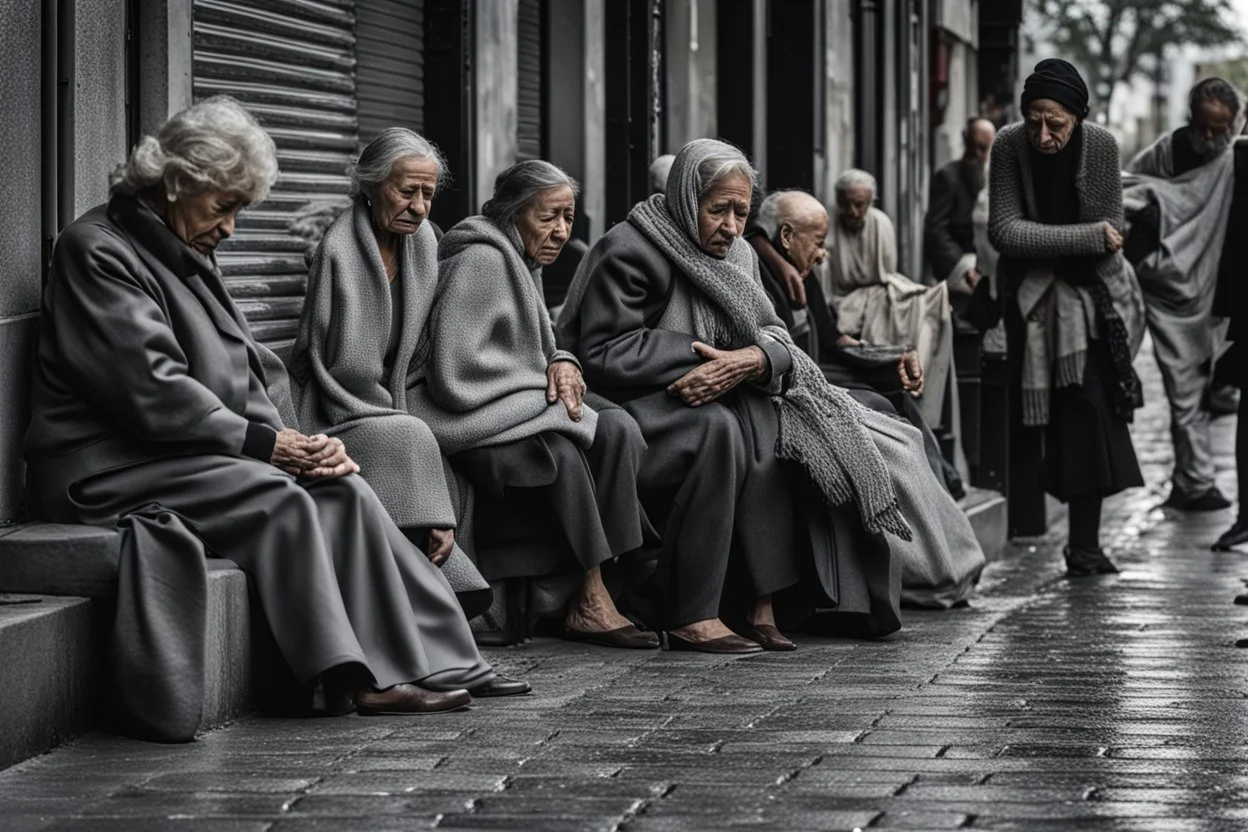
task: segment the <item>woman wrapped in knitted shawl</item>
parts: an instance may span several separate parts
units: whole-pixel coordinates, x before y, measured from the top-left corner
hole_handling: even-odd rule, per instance
[[[408,394],[408,406],[427,423],[455,468],[471,481],[478,495],[476,529],[478,563],[487,579],[538,578],[571,571],[582,578],[563,618],[568,637],[611,646],[653,648],[660,644],[656,634],[639,630],[617,610],[600,573],[604,563],[639,549],[650,531],[637,497],[636,472],[646,446],[636,425],[624,411],[605,402],[586,402],[580,366],[574,354],[557,349],[542,290],[541,267],[554,261],[570,237],[577,183],[549,162],[526,161],[500,174],[482,215],[470,217],[449,230],[439,244],[439,277],[427,326],[428,356]],[[503,540],[522,524],[538,522],[554,535],[556,545],[486,556],[486,539]]]
[[[903,576],[919,601],[945,605],[964,598],[983,565],[983,556],[967,520],[926,464],[920,432],[906,423],[867,411],[826,381],[818,366],[795,346],[762,289],[752,249],[740,236],[755,180],[747,159],[734,147],[711,139],[688,143],[675,158],[666,193],[639,204],[591,250],[571,288],[559,322],[560,345],[579,353],[591,386],[620,402],[638,421],[650,447],[641,475],[647,494],[671,502],[663,541],[673,563],[700,562],[703,594],[682,596],[696,576],[679,570],[668,576],[666,599],[672,623],[717,615],[729,551],[739,556],[742,591],[753,598],[742,632],[770,647],[779,642],[774,619],[819,606],[847,615],[842,621],[877,635],[900,627],[897,611]],[[782,606],[769,597],[782,591],[788,596]]]

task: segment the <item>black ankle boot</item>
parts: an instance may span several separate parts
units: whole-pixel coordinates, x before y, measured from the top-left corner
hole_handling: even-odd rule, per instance
[[[1064,552],[1069,577],[1084,577],[1099,574],[1115,574],[1120,571],[1112,561],[1108,558],[1100,547],[1089,549],[1067,546]]]

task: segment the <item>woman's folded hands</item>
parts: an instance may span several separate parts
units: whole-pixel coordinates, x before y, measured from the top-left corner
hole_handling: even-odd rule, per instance
[[[287,428],[278,432],[271,461],[273,465],[294,476],[318,479],[336,478],[359,472],[359,466],[347,455],[344,443],[339,439],[322,434],[308,436],[292,429]]]

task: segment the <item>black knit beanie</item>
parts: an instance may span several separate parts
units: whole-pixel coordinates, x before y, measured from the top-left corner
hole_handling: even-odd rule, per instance
[[[1048,99],[1058,102],[1075,114],[1081,120],[1085,119],[1089,112],[1089,93],[1086,84],[1074,66],[1062,59],[1050,58],[1041,61],[1035,66],[1035,70],[1025,81],[1021,99],[1021,107],[1025,114],[1032,102],[1041,99]]]

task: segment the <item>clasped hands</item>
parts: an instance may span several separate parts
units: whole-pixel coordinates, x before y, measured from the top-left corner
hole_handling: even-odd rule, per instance
[[[547,387],[546,396],[548,404],[563,403],[571,420],[579,423],[583,414],[582,402],[586,389],[580,368],[573,362],[562,360],[549,364],[547,370]]]
[[[695,341],[691,347],[705,362],[666,387],[668,394],[680,397],[685,404],[695,407],[715,401],[741,383],[758,379],[767,374],[768,360],[760,347],[752,346],[736,350],[719,350],[704,343]]]
[[[339,439],[322,434],[308,436],[289,428],[278,431],[270,463],[293,476],[317,479],[332,479],[359,472],[359,466],[347,455],[344,443]]]

